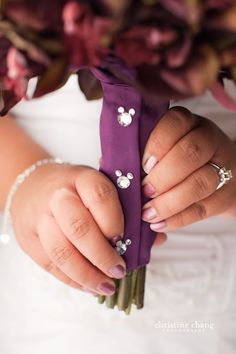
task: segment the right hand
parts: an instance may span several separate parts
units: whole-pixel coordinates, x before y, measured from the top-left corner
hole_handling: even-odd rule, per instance
[[[69,165],[47,164],[36,169],[18,188],[13,198],[11,212],[15,234],[18,242],[23,250],[37,263],[46,270],[65,283],[73,287],[92,292],[96,294],[109,295],[113,294],[115,290],[115,284],[112,278],[122,278],[125,274],[125,262],[112,245],[112,239],[116,240],[118,236],[124,233],[124,218],[117,191],[112,182],[102,173],[87,166]]]

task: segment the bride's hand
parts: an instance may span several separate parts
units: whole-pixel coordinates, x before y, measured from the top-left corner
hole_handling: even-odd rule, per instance
[[[169,110],[151,133],[143,155],[143,167],[147,175],[143,180],[144,192],[151,199],[144,205],[142,218],[151,224],[150,227],[155,231],[167,231],[179,228],[209,217],[216,215],[232,216],[236,217],[236,178],[231,179],[228,184],[217,190],[216,189],[219,183],[219,177],[217,172],[208,162],[213,162],[220,166],[224,166],[236,176],[236,145],[214,123],[207,119],[193,114],[183,107],[175,107]]]
[[[14,230],[18,241],[23,250],[36,262],[46,270],[70,286],[100,294],[110,295],[114,293],[115,285],[112,278],[123,278],[125,271],[125,264],[112,245],[112,238],[116,238],[123,233],[124,225],[124,218],[116,189],[106,176],[98,171],[86,166],[49,164],[40,167],[31,175],[25,181],[18,189],[14,196],[11,210]]]

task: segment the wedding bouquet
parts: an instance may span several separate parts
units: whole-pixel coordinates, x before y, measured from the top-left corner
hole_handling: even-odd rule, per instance
[[[117,293],[111,297],[100,297],[99,302],[106,302],[109,307],[113,307],[117,304],[119,309],[129,313],[133,302],[140,309],[143,305],[146,264],[150,261],[150,252],[155,236],[146,223],[141,220],[141,209],[145,199],[141,191],[141,183],[144,173],[141,168],[141,157],[150,132],[167,109],[169,100],[191,97],[203,94],[208,88],[225,107],[236,110],[236,103],[224,92],[223,77],[236,81],[236,0],[58,0],[0,0],[0,78],[1,90],[0,111],[3,116],[20,100],[27,97],[28,81],[33,77],[39,77],[33,96],[38,97],[62,87],[72,73],[78,73],[78,84],[88,100],[103,97],[103,107],[101,115],[100,128],[102,155],[100,169],[113,181],[117,188],[125,216],[124,240],[118,240],[114,246],[125,259],[128,271],[124,279],[117,281]]]

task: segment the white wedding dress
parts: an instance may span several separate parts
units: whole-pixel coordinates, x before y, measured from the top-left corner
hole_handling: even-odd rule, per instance
[[[236,219],[223,219],[214,217],[171,233],[164,246],[152,249],[152,259],[148,267],[144,310],[138,310],[134,307],[129,317],[116,310],[107,309],[105,305],[99,305],[95,297],[70,288],[57,280],[36,265],[18,246],[11,229],[12,239],[7,246],[0,245],[0,354],[7,354],[109,354],[127,353],[132,354],[200,354],[235,354],[236,345]],[[76,164],[85,164],[97,168],[100,155],[99,130],[99,120],[101,101],[87,103],[77,87],[76,78],[72,76],[67,85],[62,89],[41,99],[19,103],[13,111],[17,120],[37,141],[54,155]],[[236,138],[236,117],[234,113],[224,110],[208,95],[180,103],[187,106],[194,112],[213,119],[231,138]]]

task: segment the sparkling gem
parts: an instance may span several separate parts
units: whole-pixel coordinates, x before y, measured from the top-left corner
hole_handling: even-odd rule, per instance
[[[123,113],[125,112],[124,106],[123,108],[122,106],[118,108],[118,113],[122,114]]]
[[[129,114],[132,116],[134,116],[136,112],[135,111],[132,107],[129,111]]]
[[[118,121],[120,125],[125,127],[129,126],[132,122],[132,117],[129,113],[125,112],[126,113],[119,114],[118,117]]]
[[[125,107],[119,107],[118,110],[119,115],[118,116],[118,121],[120,125],[125,127],[129,126],[132,122],[132,116],[136,115],[135,114],[135,111],[132,107],[127,113],[124,108]]]
[[[122,176],[117,179],[117,183],[120,188],[125,189],[129,187],[130,186],[130,182],[129,178],[125,176]]]
[[[117,252],[121,255],[125,253],[127,249],[127,245],[128,247],[131,243],[131,240],[129,239],[128,238],[125,242],[119,241],[116,243],[116,248]]]
[[[115,172],[116,176],[120,177],[121,175],[122,177],[122,172],[120,170],[116,170]]]
[[[130,172],[127,173],[127,176],[123,175],[121,170],[116,170],[115,173],[118,178],[117,181],[118,186],[123,189],[125,189],[129,187],[130,185],[130,179],[131,181],[134,177],[132,173]]]
[[[128,179],[131,179],[129,180],[133,179],[133,174],[129,172],[127,175]]]

